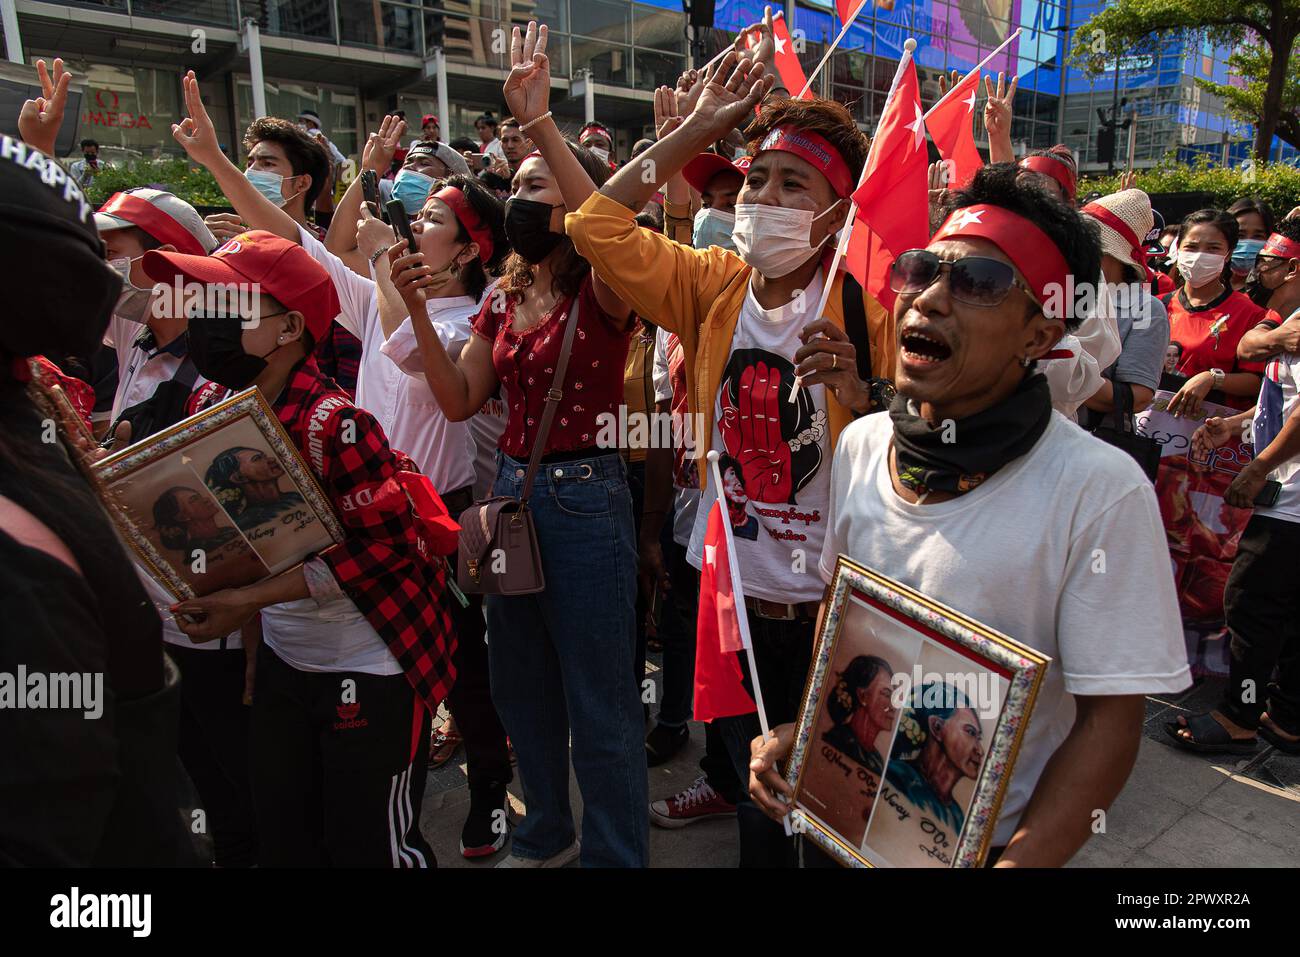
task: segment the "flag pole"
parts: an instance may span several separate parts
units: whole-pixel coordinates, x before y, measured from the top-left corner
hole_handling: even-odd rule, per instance
[[[821,317],[824,313],[839,265],[847,249],[856,219],[857,204],[854,200],[850,205],[847,220],[841,230],[839,240],[829,268],[826,273],[824,282],[814,319]],[[904,46],[904,54],[897,69],[884,107],[878,119],[876,133],[879,134],[879,124],[887,112],[895,94],[897,86],[906,67],[911,62],[912,54],[917,45],[915,39],[909,37]],[[865,181],[878,140],[878,135],[872,137],[867,157],[857,185],[859,189]],[[796,376],[788,399],[789,403],[795,401],[802,383],[800,377]]]
[[[986,65],[1023,32],[1023,27],[1017,27],[997,48],[990,53],[958,82],[943,95],[925,114],[926,119],[932,113],[952,95],[961,84],[973,74],[978,75]]]
[[[733,597],[735,601],[737,621],[743,647],[746,652],[755,703],[763,738],[772,737],[766,713],[750,633],[742,586],[738,576],[738,564],[730,520],[726,519],[723,524],[728,560],[728,571],[731,578]],[[720,455],[717,450],[710,450],[707,455],[718,503],[725,513],[726,508],[719,464]]]

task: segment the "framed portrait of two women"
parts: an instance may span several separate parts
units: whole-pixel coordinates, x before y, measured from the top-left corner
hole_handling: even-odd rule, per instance
[[[837,564],[785,776],[794,790],[790,825],[846,867],[979,867],[984,863],[1027,723],[1049,658],[895,581],[841,556]]]
[[[342,529],[323,491],[259,391],[254,386],[96,463],[101,496],[115,525],[143,568],[179,601],[260,581],[287,569],[342,539]]]

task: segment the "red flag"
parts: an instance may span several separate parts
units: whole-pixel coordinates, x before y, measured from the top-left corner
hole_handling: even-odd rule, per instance
[[[708,721],[718,718],[751,713],[756,710],[755,702],[743,685],[743,676],[737,652],[743,649],[734,585],[724,524],[728,521],[720,495],[710,511],[704,539],[696,638],[696,657],[694,687],[694,715],[697,720]]]
[[[813,99],[813,94],[811,90],[801,93],[807,84],[807,78],[797,54],[784,16],[778,13],[773,19],[773,39],[775,50],[775,66],[780,83],[796,98]],[[749,34],[746,39],[746,46],[752,49],[759,42],[759,34],[755,32]],[[761,110],[761,104],[755,111]]]
[[[928,158],[924,120],[914,63],[909,59],[877,128],[876,138],[863,179],[853,198],[857,205],[857,218],[845,257],[846,267],[869,294],[891,310],[895,297],[888,287],[889,268],[897,256],[909,248],[923,248],[928,242]]]
[[[836,0],[836,7],[837,13],[842,24],[850,22],[856,18],[868,1],[869,0]],[[892,1],[887,8],[892,10]]]
[[[979,80],[979,72],[972,72],[957,85],[926,117],[926,125],[948,168],[948,189],[959,189],[966,185],[983,163],[974,141],[972,124]]]

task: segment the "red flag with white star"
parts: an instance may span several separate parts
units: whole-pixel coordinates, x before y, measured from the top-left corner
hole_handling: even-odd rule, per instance
[[[966,185],[983,163],[973,137],[973,118],[979,80],[978,70],[968,75],[926,115],[925,124],[947,166],[947,189],[959,189]]]
[[[871,296],[891,310],[895,297],[888,285],[891,262],[906,249],[925,247],[929,240],[928,159],[925,124],[914,63],[909,59],[880,121],[864,177],[853,198],[857,205],[856,220],[845,256],[846,267]]]
[[[744,639],[739,618],[744,613],[742,592],[736,587],[729,555],[725,498],[720,492],[709,513],[704,539],[696,636],[696,656],[694,682],[694,715],[697,721],[710,721],[716,718],[753,713],[758,707],[745,688],[738,652],[744,649]]]

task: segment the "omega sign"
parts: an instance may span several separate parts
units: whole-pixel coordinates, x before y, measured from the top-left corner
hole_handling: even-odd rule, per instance
[[[138,128],[153,129],[147,115],[130,112],[119,111],[119,96],[115,91],[104,89],[95,90],[94,99],[97,109],[87,109],[84,120],[88,124],[116,128],[133,129]]]

